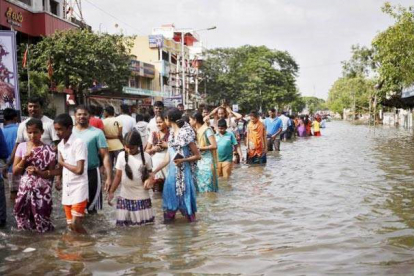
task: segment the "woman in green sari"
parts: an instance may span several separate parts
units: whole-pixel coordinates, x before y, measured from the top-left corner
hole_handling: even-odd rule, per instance
[[[217,158],[217,145],[214,132],[210,127],[205,124],[202,114],[196,111],[190,118],[190,123],[195,130],[196,129],[198,146],[201,153],[202,158],[197,163],[198,170],[196,174],[197,192],[217,192],[218,190]]]

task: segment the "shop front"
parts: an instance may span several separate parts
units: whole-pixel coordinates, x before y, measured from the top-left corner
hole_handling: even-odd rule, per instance
[[[125,104],[131,107],[131,111],[135,109],[138,112],[144,113],[151,109],[152,103],[152,98],[150,97],[139,95],[129,95],[124,93],[114,92],[105,91],[105,92],[90,94],[87,97],[87,104],[97,106],[104,108],[107,106],[113,106],[117,115],[120,113],[120,106]]]

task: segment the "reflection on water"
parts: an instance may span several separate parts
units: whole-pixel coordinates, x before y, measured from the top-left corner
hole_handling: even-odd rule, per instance
[[[57,227],[54,233],[41,235],[15,231],[13,218],[9,217],[9,228],[0,231],[0,274],[86,274],[107,275],[138,274],[142,275],[165,274],[211,274],[218,273],[254,275],[269,274],[330,274],[379,275],[414,274],[414,161],[412,155],[414,148],[414,139],[411,132],[389,128],[371,129],[365,126],[355,126],[341,122],[331,122],[319,138],[302,139],[282,144],[282,152],[270,154],[267,167],[238,167],[232,180],[220,183],[220,193],[198,196],[198,222],[189,225],[185,219],[178,219],[173,225],[162,224],[161,200],[159,195],[154,195],[153,204],[157,211],[155,224],[137,228],[118,228],[114,226],[114,209],[107,206],[102,214],[87,218],[86,225],[90,235],[81,237],[66,232],[63,211],[60,206],[57,193],[55,198],[54,221]],[[31,252],[22,252],[28,247],[36,249]]]

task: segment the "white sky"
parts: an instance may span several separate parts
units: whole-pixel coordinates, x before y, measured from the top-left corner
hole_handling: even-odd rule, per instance
[[[174,23],[177,28],[187,28],[200,29],[214,26],[218,26],[216,30],[199,33],[201,37],[206,43],[208,48],[223,47],[235,47],[248,44],[253,45],[264,45],[270,48],[288,51],[300,66],[300,71],[297,83],[300,92],[305,96],[314,96],[326,99],[330,88],[335,80],[341,76],[341,61],[346,60],[350,57],[350,49],[352,44],[369,45],[375,35],[393,23],[391,18],[381,12],[381,7],[385,1],[377,0],[153,0],[149,1],[137,0],[83,0],[82,4],[84,19],[95,29],[112,33],[121,31],[125,34],[149,35],[153,27],[158,27],[164,24]],[[388,2],[405,6],[414,5],[414,1],[404,0]],[[115,29],[115,23],[120,26]]]

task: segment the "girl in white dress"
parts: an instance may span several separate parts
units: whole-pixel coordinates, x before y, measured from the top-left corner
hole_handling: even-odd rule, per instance
[[[139,133],[135,129],[126,134],[124,141],[124,145],[125,151],[119,153],[116,164],[116,174],[110,189],[108,197],[108,203],[112,206],[111,202],[114,197],[114,193],[121,183],[121,188],[120,195],[117,200],[116,222],[117,226],[125,226],[140,225],[154,222],[154,214],[148,189],[152,188],[152,184],[149,180],[149,174],[152,169],[152,163],[151,158],[148,154],[144,152],[141,138]]]

